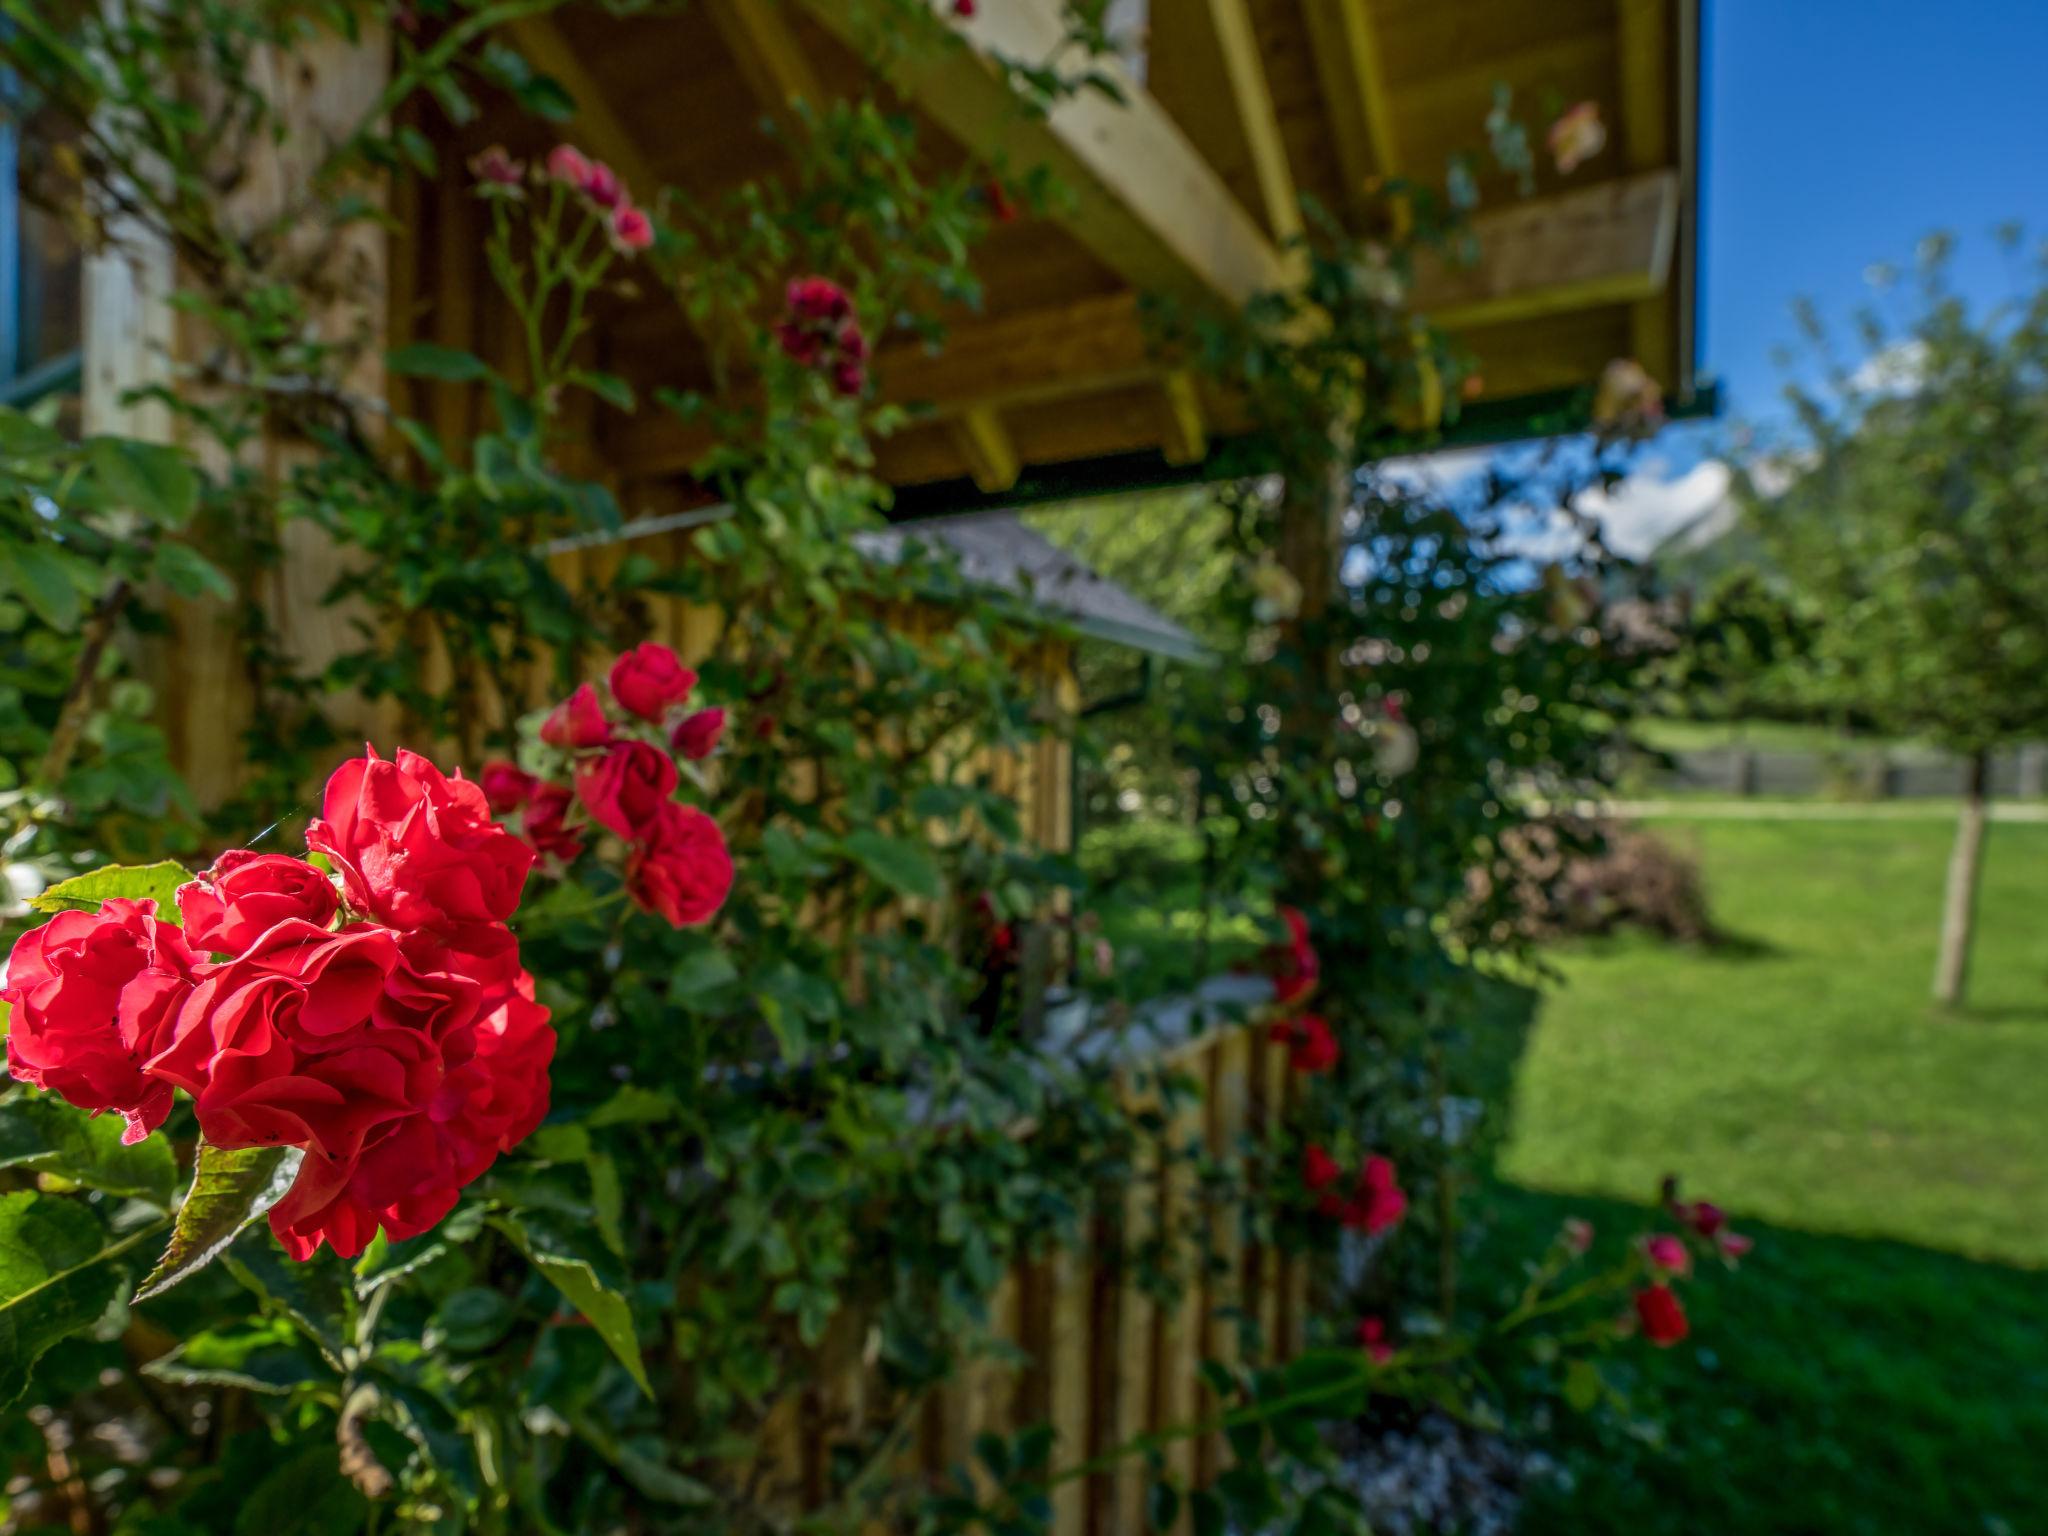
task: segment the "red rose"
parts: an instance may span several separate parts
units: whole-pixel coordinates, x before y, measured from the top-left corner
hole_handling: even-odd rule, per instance
[[[532,979],[521,969],[509,990],[493,1010],[448,1037],[443,1046],[445,1077],[425,1110],[381,1125],[368,1135],[358,1157],[334,1160],[310,1151],[291,1190],[271,1214],[271,1228],[294,1259],[308,1260],[324,1241],[346,1259],[360,1253],[381,1225],[393,1241],[421,1234],[443,1219],[464,1188],[541,1122],[549,1105],[549,1068],[556,1043],[546,1009],[533,1001]],[[497,951],[516,968],[516,947]]]
[[[549,745],[572,750],[602,745],[610,739],[611,732],[595,688],[586,682],[553,709],[539,730],[539,738]]]
[[[548,156],[546,166],[549,176],[559,182],[580,190],[591,174],[592,163],[576,149],[568,144],[559,144]]]
[[[624,189],[620,177],[610,166],[601,161],[591,161],[577,185],[577,190],[600,207],[608,210],[619,207],[624,196]]]
[[[1394,1347],[1387,1341],[1384,1321],[1375,1316],[1368,1316],[1359,1323],[1357,1333],[1359,1344],[1374,1365],[1384,1365],[1395,1355]]]
[[[240,954],[283,920],[298,919],[324,930],[338,912],[340,899],[329,877],[300,858],[233,849],[220,855],[211,869],[177,890],[176,897],[188,942],[204,951]]]
[[[1648,1261],[1655,1271],[1681,1277],[1688,1275],[1691,1270],[1691,1257],[1681,1238],[1668,1234],[1656,1234],[1645,1240],[1644,1249]]]
[[[1304,1150],[1302,1176],[1304,1185],[1309,1192],[1316,1193],[1322,1191],[1341,1177],[1341,1167],[1321,1144],[1310,1143]]]
[[[1276,1000],[1284,1004],[1296,1003],[1313,990],[1319,977],[1319,959],[1310,939],[1308,923],[1304,914],[1294,907],[1281,907],[1278,912],[1289,930],[1290,942],[1286,945],[1269,948],[1268,958],[1273,970]]]
[[[700,809],[664,801],[655,820],[643,832],[644,841],[633,849],[626,867],[627,886],[635,902],[679,927],[707,922],[720,908],[733,882],[733,866],[719,825]]]
[[[696,684],[697,673],[683,666],[671,648],[648,641],[616,658],[608,677],[612,695],[622,707],[646,720],[659,721],[671,705],[685,700]]]
[[[348,904],[358,912],[401,929],[504,920],[516,909],[534,852],[493,820],[482,789],[467,780],[446,777],[427,759],[405,750],[391,763],[372,753],[344,763],[329,780],[323,802],[323,816],[308,827],[307,845],[326,856],[341,874]]]
[[[525,811],[522,824],[528,841],[538,854],[550,856],[565,864],[573,862],[582,853],[584,846],[581,835],[566,826],[566,818],[574,802],[573,792],[559,785],[541,783]]]
[[[680,721],[671,734],[671,748],[684,759],[695,761],[705,759],[715,750],[722,736],[726,721],[726,711],[718,706],[694,711]]]
[[[1634,1308],[1646,1338],[1657,1347],[1669,1347],[1684,1339],[1689,1334],[1689,1325],[1682,1306],[1674,1292],[1668,1286],[1657,1284],[1638,1291],[1634,1298]]]
[[[862,394],[866,386],[866,371],[861,363],[850,358],[837,363],[833,371],[833,382],[835,390],[842,396],[851,398]]]
[[[502,817],[518,809],[532,797],[540,781],[507,760],[494,760],[485,764],[478,781],[493,814]]]
[[[1271,1039],[1288,1044],[1292,1069],[1307,1075],[1318,1074],[1332,1069],[1340,1058],[1341,1050],[1327,1022],[1319,1015],[1305,1014],[1292,1019],[1275,1023],[1270,1030]]]
[[[609,227],[609,237],[616,250],[628,254],[648,249],[654,242],[654,230],[650,219],[644,211],[628,203],[613,210]]]
[[[791,316],[802,322],[834,324],[851,318],[853,313],[851,300],[843,288],[823,277],[812,276],[792,280],[786,291],[787,306]]]
[[[1710,1202],[1702,1201],[1690,1204],[1679,1204],[1674,1209],[1679,1219],[1694,1229],[1701,1237],[1713,1239],[1726,1224],[1726,1213],[1719,1207]]]
[[[670,801],[680,779],[674,760],[657,749],[641,741],[622,741],[612,744],[603,757],[579,763],[576,770],[576,794],[594,821],[628,840],[644,838],[648,826]]]
[[[136,1142],[163,1123],[172,1103],[172,1085],[149,1076],[144,1064],[169,1041],[178,1011],[208,967],[188,946],[176,927],[155,918],[155,902],[111,899],[96,914],[70,910],[20,937],[13,949],[1,997],[12,1009],[6,1046],[10,1075],[56,1094],[78,1108],[92,1112],[117,1111],[128,1119],[125,1142]]]
[[[1396,1169],[1386,1157],[1376,1155],[1368,1158],[1362,1168],[1350,1199],[1332,1205],[1333,1197],[1326,1197],[1324,1210],[1340,1219],[1345,1228],[1375,1235],[1398,1224],[1405,1214],[1407,1198],[1396,1182]]]

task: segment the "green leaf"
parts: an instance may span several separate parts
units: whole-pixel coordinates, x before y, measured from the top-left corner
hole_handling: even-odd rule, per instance
[[[1566,1403],[1578,1413],[1588,1412],[1599,1403],[1604,1393],[1604,1383],[1598,1368],[1591,1359],[1574,1359],[1567,1368],[1563,1384],[1563,1393]]]
[[[309,1348],[281,1325],[224,1332],[199,1332],[141,1368],[145,1374],[180,1386],[234,1386],[265,1394],[284,1395],[301,1386],[332,1381],[336,1373]]]
[[[631,386],[623,379],[605,372],[585,369],[573,371],[568,380],[588,390],[623,412],[635,409],[635,397]]]
[[[478,382],[490,376],[491,370],[475,355],[464,350],[422,342],[390,350],[387,354],[387,366],[393,373],[454,383]]]
[[[15,408],[0,406],[0,454],[12,459],[39,457],[61,452],[66,446],[64,437]]]
[[[343,1477],[338,1469],[335,1446],[331,1434],[324,1445],[317,1442],[264,1477],[238,1504],[231,1536],[355,1536],[362,1529],[368,1503]]]
[[[643,1123],[660,1123],[675,1119],[680,1107],[674,1095],[667,1092],[629,1083],[621,1086],[612,1096],[586,1117],[585,1124],[591,1128]]]
[[[513,1303],[500,1292],[480,1287],[471,1287],[455,1291],[444,1300],[434,1314],[433,1324],[440,1332],[447,1347],[461,1353],[474,1354],[490,1348],[509,1330],[516,1315]]]
[[[871,829],[861,829],[848,835],[843,841],[844,850],[871,875],[899,893],[924,900],[938,900],[942,889],[938,866],[925,845],[891,837]]]
[[[348,1266],[328,1248],[322,1248],[312,1259],[302,1263],[290,1259],[275,1242],[246,1244],[225,1260],[230,1272],[244,1285],[279,1309],[338,1367],[353,1336],[355,1313]]]
[[[74,561],[40,540],[0,544],[0,573],[43,622],[65,633],[76,629],[83,609],[78,586],[73,576]]]
[[[157,547],[154,563],[155,575],[171,590],[182,597],[193,598],[209,595],[231,601],[235,595],[234,585],[221,570],[188,544],[164,543]]]
[[[0,1411],[12,1406],[26,1390],[34,1363],[54,1344],[95,1324],[117,1299],[125,1282],[125,1269],[112,1261],[156,1229],[150,1226],[110,1244],[100,1218],[84,1201],[30,1191],[0,1195]]]
[[[176,1159],[165,1136],[151,1135],[132,1145],[123,1145],[125,1122],[119,1115],[91,1115],[52,1097],[23,1091],[0,1101],[0,1168],[19,1166],[32,1171],[55,1174],[73,1182],[111,1194],[143,1199],[168,1212],[172,1204],[177,1176]]]
[[[654,1398],[637,1340],[629,1306],[616,1279],[607,1282],[613,1271],[610,1256],[539,1212],[509,1213],[493,1219],[495,1224],[590,1323],[649,1399]]]
[[[33,910],[51,915],[68,910],[97,911],[104,900],[119,898],[155,901],[158,918],[177,925],[179,918],[174,899],[176,889],[194,877],[174,860],[144,866],[110,865],[54,884],[27,902]]]
[[[730,956],[722,949],[705,947],[694,950],[677,962],[670,979],[670,996],[677,1001],[699,998],[730,985],[739,979],[739,973]]]
[[[183,454],[169,446],[120,437],[104,436],[90,439],[87,444],[88,461],[102,490],[113,504],[127,508],[163,527],[180,527],[190,519],[198,503],[199,477]]]
[[[281,1200],[296,1176],[304,1154],[297,1148],[273,1147],[225,1150],[200,1142],[193,1184],[178,1212],[170,1241],[159,1262],[133,1296],[137,1302],[156,1296],[198,1271],[225,1250],[239,1233]]]

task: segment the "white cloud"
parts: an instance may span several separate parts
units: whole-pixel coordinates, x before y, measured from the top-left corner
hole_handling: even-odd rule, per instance
[[[1604,544],[1615,553],[1641,560],[1673,533],[1705,519],[1717,523],[1731,505],[1732,474],[1724,461],[1707,459],[1673,477],[1666,462],[1652,460],[1609,491],[1595,488],[1574,499],[1575,518],[1559,508],[1533,515],[1525,526],[1510,533],[1504,542],[1511,551],[1538,562],[1571,557],[1585,546],[1581,518],[1597,522]]]
[[[1928,351],[1926,342],[1912,337],[1884,348],[1866,359],[1848,378],[1849,387],[1857,394],[1903,395],[1912,393],[1917,389],[1926,370]]]

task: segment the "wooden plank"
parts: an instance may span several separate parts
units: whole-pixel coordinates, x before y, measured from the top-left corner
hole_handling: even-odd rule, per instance
[[[1215,1258],[1204,1311],[1203,1356],[1233,1368],[1242,1361],[1240,1317],[1247,1301],[1243,1281],[1245,1250],[1242,1229],[1243,1211],[1227,1209],[1211,1213],[1210,1226]],[[1253,1036],[1258,1026],[1236,1028],[1219,1039],[1210,1055],[1211,1070],[1207,1103],[1209,1150],[1214,1157],[1239,1161],[1251,1131],[1251,1077],[1254,1061]],[[1200,1479],[1207,1485],[1226,1467],[1227,1440],[1219,1430],[1206,1437],[1200,1445]],[[1206,1416],[1221,1412],[1226,1406],[1204,1391],[1201,1410]]]
[[[1121,1269],[1114,1302],[1115,1326],[1106,1396],[1106,1451],[1126,1445],[1147,1431],[1152,1422],[1151,1392],[1159,1307],[1132,1275],[1137,1258],[1159,1233],[1161,1185],[1157,1169],[1137,1169],[1125,1189],[1118,1214]],[[1116,1536],[1135,1536],[1143,1530],[1147,1476],[1141,1460],[1126,1457],[1115,1469],[1110,1504]],[[1125,1106],[1129,1113],[1140,1113],[1156,1096],[1148,1089],[1126,1091]]]
[[[1090,1455],[1093,1404],[1090,1318],[1093,1307],[1092,1256],[1085,1246],[1079,1251],[1061,1247],[1046,1262],[1049,1384],[1048,1418],[1056,1434],[1052,1462],[1056,1469],[1075,1464]],[[1085,1526],[1088,1485],[1084,1479],[1071,1479],[1052,1491],[1054,1532],[1081,1532]]]
[[[765,107],[780,114],[799,100],[821,106],[827,95],[780,5],[767,0],[707,0],[708,15],[731,53],[742,78]]]
[[[949,423],[954,441],[978,489],[991,494],[1007,491],[1017,483],[1021,469],[1016,448],[996,407],[983,405],[969,409]]]
[[[1302,0],[1348,204],[1355,217],[1369,210],[1375,185],[1400,175],[1399,145],[1381,51],[1367,0]]]
[[[1151,10],[1148,40],[1146,83],[1204,156],[1247,200],[1268,234],[1283,246],[1303,233],[1300,202],[1247,0],[1183,0]]]
[[[1175,1306],[1157,1308],[1151,1429],[1157,1431],[1189,1425],[1199,1414],[1198,1391],[1205,1287],[1199,1274],[1187,1272],[1188,1254],[1199,1250],[1196,1174],[1184,1153],[1202,1142],[1205,1131],[1203,1105],[1198,1097],[1180,1102],[1168,1119],[1165,1135],[1174,1155],[1161,1174],[1160,1222],[1175,1264],[1186,1284]],[[1173,1440],[1163,1457],[1167,1475],[1184,1489],[1194,1483],[1199,1450],[1194,1437]],[[1182,1061],[1175,1068],[1202,1073],[1200,1061]],[[1184,1502],[1182,1516],[1173,1529],[1187,1530],[1189,1523]]]
[[[1208,454],[1206,419],[1198,385],[1192,373],[1186,370],[1175,370],[1165,375],[1162,381],[1164,411],[1163,456],[1169,465],[1183,466],[1200,463]]]
[[[1621,134],[1624,157],[1631,172],[1649,171],[1673,162],[1671,80],[1676,22],[1676,0],[1620,0],[1618,24],[1621,86]],[[1676,386],[1676,335],[1667,294],[1635,300],[1630,313],[1631,348],[1636,358],[1667,391]]]
[[[1472,221],[1480,255],[1475,267],[1459,270],[1432,254],[1418,260],[1414,297],[1415,307],[1440,326],[1456,330],[1652,297],[1662,292],[1669,276],[1678,210],[1678,177],[1666,168],[1484,213]]]
[[[1277,249],[1161,105],[1113,59],[1093,62],[1123,100],[1090,89],[1066,97],[1043,115],[1025,110],[992,58],[1040,62],[1060,57],[1067,43],[1062,0],[1011,0],[980,6],[971,20],[955,20],[952,0],[928,0],[937,25],[959,32],[969,47],[903,46],[903,39],[876,36],[874,20],[839,0],[801,0],[815,20],[864,57],[874,60],[898,89],[972,153],[1021,175],[1043,169],[1068,192],[1051,217],[1134,289],[1238,308],[1256,294],[1289,286],[1289,267]]]

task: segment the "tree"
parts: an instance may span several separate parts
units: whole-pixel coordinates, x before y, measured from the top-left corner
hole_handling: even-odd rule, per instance
[[[1822,385],[1788,389],[1804,438],[1797,451],[1804,470],[1774,499],[1751,494],[1751,506],[1779,568],[1815,623],[1799,681],[1817,703],[1948,747],[1968,763],[1965,797],[1951,860],[1934,994],[1946,1006],[1962,1002],[1985,827],[1990,753],[2048,732],[2048,425],[2048,256],[2034,269],[2032,291],[1975,314],[1946,281],[1950,241],[1938,236],[1923,242],[1903,327],[1886,325],[1874,309],[1857,317],[1861,360],[1851,367],[1832,356],[1826,332],[1807,315],[1807,336],[1825,365]]]

